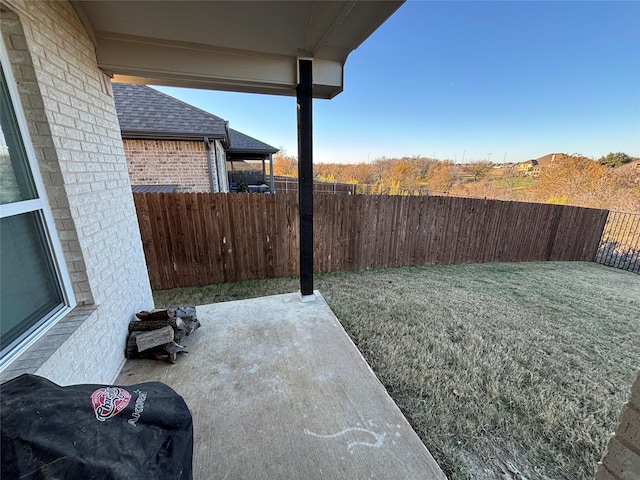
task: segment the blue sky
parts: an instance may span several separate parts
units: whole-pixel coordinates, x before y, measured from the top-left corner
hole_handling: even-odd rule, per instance
[[[419,155],[462,162],[483,160],[519,162],[554,152],[578,153],[595,158],[617,151],[640,157],[640,1],[493,1],[409,1],[347,58],[344,91],[332,100],[314,100],[314,162],[367,162],[377,158]],[[283,146],[289,154],[297,155],[296,98],[159,87],[160,90],[228,120],[231,127],[277,147]]]

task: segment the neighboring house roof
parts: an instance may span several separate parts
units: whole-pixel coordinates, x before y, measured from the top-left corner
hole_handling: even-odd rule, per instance
[[[278,149],[258,140],[233,129],[229,129],[230,139],[230,146],[228,152],[233,153],[247,152],[250,153],[274,153],[278,152]]]
[[[230,154],[254,154],[261,155],[277,153],[278,149],[236,130],[228,129],[228,123],[223,119],[144,85],[117,83],[112,83],[117,112],[123,138],[176,139],[180,140],[195,139],[200,140],[206,137],[213,139],[220,139]]]
[[[544,167],[549,166],[552,162],[560,160],[568,156],[561,153],[551,153],[553,154],[548,154],[539,158],[525,161],[516,164],[516,168],[521,170],[527,168],[532,168],[540,170]]]
[[[537,159],[538,164],[543,167],[547,166],[553,162],[558,161],[563,159],[568,156],[562,153],[551,153],[553,154],[548,154],[544,156]]]
[[[516,168],[520,170],[529,169],[538,164],[536,160],[528,160],[526,161],[515,164]]]
[[[200,140],[205,137],[221,140],[227,148],[229,139],[227,122],[223,119],[144,85],[117,83],[112,83],[117,113],[123,138],[146,138],[176,140]]]
[[[132,193],[172,193],[177,191],[178,185],[176,184],[171,184],[167,185],[132,185]]]

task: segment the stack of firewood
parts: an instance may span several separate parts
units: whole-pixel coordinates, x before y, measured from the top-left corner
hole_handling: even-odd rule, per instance
[[[138,319],[130,322],[126,353],[126,358],[142,358],[162,360],[174,364],[178,353],[187,353],[182,343],[182,339],[200,327],[200,323],[197,318],[195,307],[189,306],[149,311],[142,311],[135,314]]]

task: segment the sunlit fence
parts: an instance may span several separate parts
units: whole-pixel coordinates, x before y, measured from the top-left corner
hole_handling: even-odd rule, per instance
[[[640,273],[640,214],[625,213],[619,212],[610,212],[607,219],[596,257],[596,262],[606,265],[637,273]]]
[[[567,206],[452,197],[320,194],[314,197],[314,270],[319,273],[419,265],[502,262],[553,261],[594,261],[608,211]],[[294,193],[278,193],[274,195],[194,193],[135,193],[134,197],[152,289],[162,289],[296,275],[299,270],[299,226],[298,195]]]

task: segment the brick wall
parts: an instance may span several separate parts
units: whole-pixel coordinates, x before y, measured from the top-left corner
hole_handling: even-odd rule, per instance
[[[204,141],[180,141],[124,139],[124,145],[130,179],[133,185],[144,185],[157,184],[161,185],[178,184],[178,192],[211,192],[210,184],[207,154]],[[217,172],[215,168],[212,173],[214,185],[218,185]],[[216,141],[216,150],[224,155],[224,150],[218,146]],[[212,163],[216,160],[214,151],[212,147]],[[226,173],[221,178],[226,181]],[[219,191],[216,187],[213,191]]]
[[[109,78],[98,69],[92,42],[68,2],[56,1],[2,0],[14,13],[2,14],[2,33],[18,88],[38,162],[76,297],[77,302],[95,306],[82,322],[76,322],[64,342],[40,366],[29,368],[59,384],[80,383],[107,383],[114,379],[122,365],[128,323],[136,311],[151,308],[153,304],[129,181],[126,161]],[[29,350],[41,348],[50,340],[44,337]]]
[[[628,402],[622,407],[616,432],[609,442],[607,450],[600,463],[596,475],[596,480],[640,480],[640,370],[632,387]]]
[[[6,13],[2,17],[2,33],[12,67],[12,72],[18,87],[24,113],[28,123],[31,141],[34,148],[47,194],[66,260],[66,265],[72,279],[74,293],[78,302],[89,304],[94,303],[86,274],[83,254],[80,248],[65,190],[57,151],[55,147],[50,125],[41,94],[41,88],[36,77],[34,65],[18,15]],[[45,75],[47,82],[52,83],[53,79]],[[61,122],[60,114],[56,111],[56,116]],[[44,52],[38,45],[37,50]],[[3,189],[7,186],[3,180]],[[8,194],[12,189],[4,191]]]

